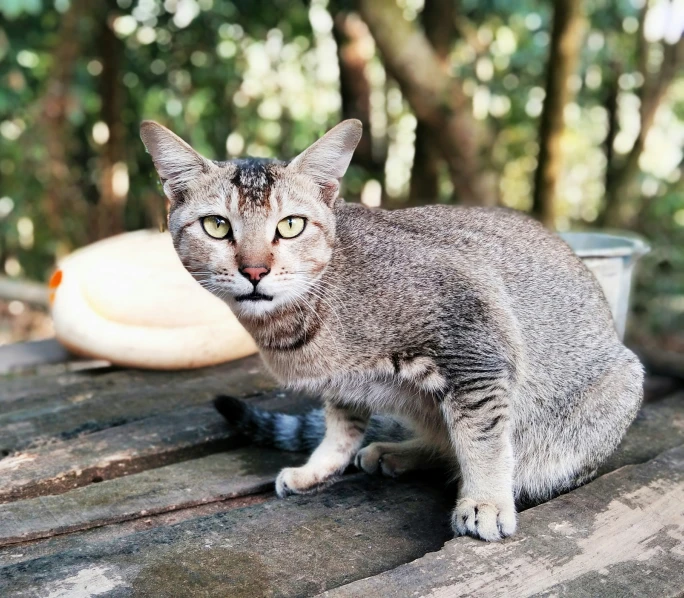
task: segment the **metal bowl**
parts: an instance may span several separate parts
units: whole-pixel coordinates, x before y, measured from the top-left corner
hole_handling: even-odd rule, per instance
[[[629,298],[633,271],[636,261],[651,249],[644,240],[635,236],[624,236],[617,234],[577,232],[560,234],[570,246],[595,275],[603,290],[611,309],[620,339],[624,336],[626,322],[629,304]]]

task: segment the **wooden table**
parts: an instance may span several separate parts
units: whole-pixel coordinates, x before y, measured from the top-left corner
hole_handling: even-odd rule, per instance
[[[400,481],[351,473],[344,481],[318,495],[277,500],[271,488],[279,468],[303,462],[305,456],[250,447],[229,429],[209,403],[217,392],[243,397],[269,408],[294,412],[309,409],[315,400],[278,390],[256,356],[215,368],[173,373],[115,369],[101,363],[68,362],[0,376],[0,595],[63,598],[94,596],[197,596],[238,597],[331,595],[343,597],[426,596],[682,596],[684,585],[684,394],[672,380],[651,379],[651,394],[617,453],[605,464],[598,479],[583,488],[521,513],[518,534],[502,543],[488,544],[468,538],[451,539],[447,518],[455,496],[438,472]]]

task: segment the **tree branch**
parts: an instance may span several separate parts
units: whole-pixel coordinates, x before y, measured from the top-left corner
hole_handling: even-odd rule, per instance
[[[383,57],[386,69],[397,82],[419,121],[425,125],[432,135],[447,164],[457,197],[463,204],[480,205],[495,203],[495,196],[491,189],[487,189],[479,161],[478,151],[484,133],[472,117],[468,99],[457,82],[445,74],[438,56],[423,33],[411,22],[407,21],[394,0],[360,0],[360,11],[370,30]]]
[[[623,162],[611,178],[610,186],[606,188],[606,203],[602,221],[610,227],[619,227],[629,222],[637,213],[636,199],[633,189],[640,173],[639,160],[644,150],[648,134],[653,125],[658,108],[666,96],[673,81],[684,61],[684,37],[675,44],[664,44],[664,55],[660,70],[655,77],[649,77],[646,69],[642,72],[644,83],[642,88],[640,113],[641,121],[639,134]],[[644,69],[647,60],[643,59],[640,63]],[[641,43],[647,43],[643,39]]]

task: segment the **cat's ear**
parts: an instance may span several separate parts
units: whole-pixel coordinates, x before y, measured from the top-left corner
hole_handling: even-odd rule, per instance
[[[287,170],[307,175],[314,179],[317,184],[327,191],[326,195],[336,197],[339,189],[339,181],[344,175],[350,163],[353,154],[362,136],[362,122],[356,119],[350,119],[342,122],[329,131],[320,139],[291,161]]]
[[[215,167],[213,163],[200,155],[188,144],[168,129],[154,121],[142,121],[140,128],[141,138],[152,159],[163,185],[165,193],[171,202],[181,198],[189,182],[201,174],[206,172]]]

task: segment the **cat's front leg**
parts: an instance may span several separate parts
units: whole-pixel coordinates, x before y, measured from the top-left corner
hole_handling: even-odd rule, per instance
[[[514,461],[509,428],[509,407],[505,388],[495,382],[490,387],[467,393],[448,393],[440,406],[459,465],[461,478],[457,503],[452,516],[452,527],[457,535],[468,535],[488,541],[499,540],[514,533],[516,526],[516,517],[513,488]]]
[[[281,498],[291,494],[305,494],[314,492],[334,482],[345,470],[361,446],[370,414],[356,409],[327,402],[325,408],[326,431],[322,443],[314,450],[305,466],[282,469],[276,480],[276,492]]]

